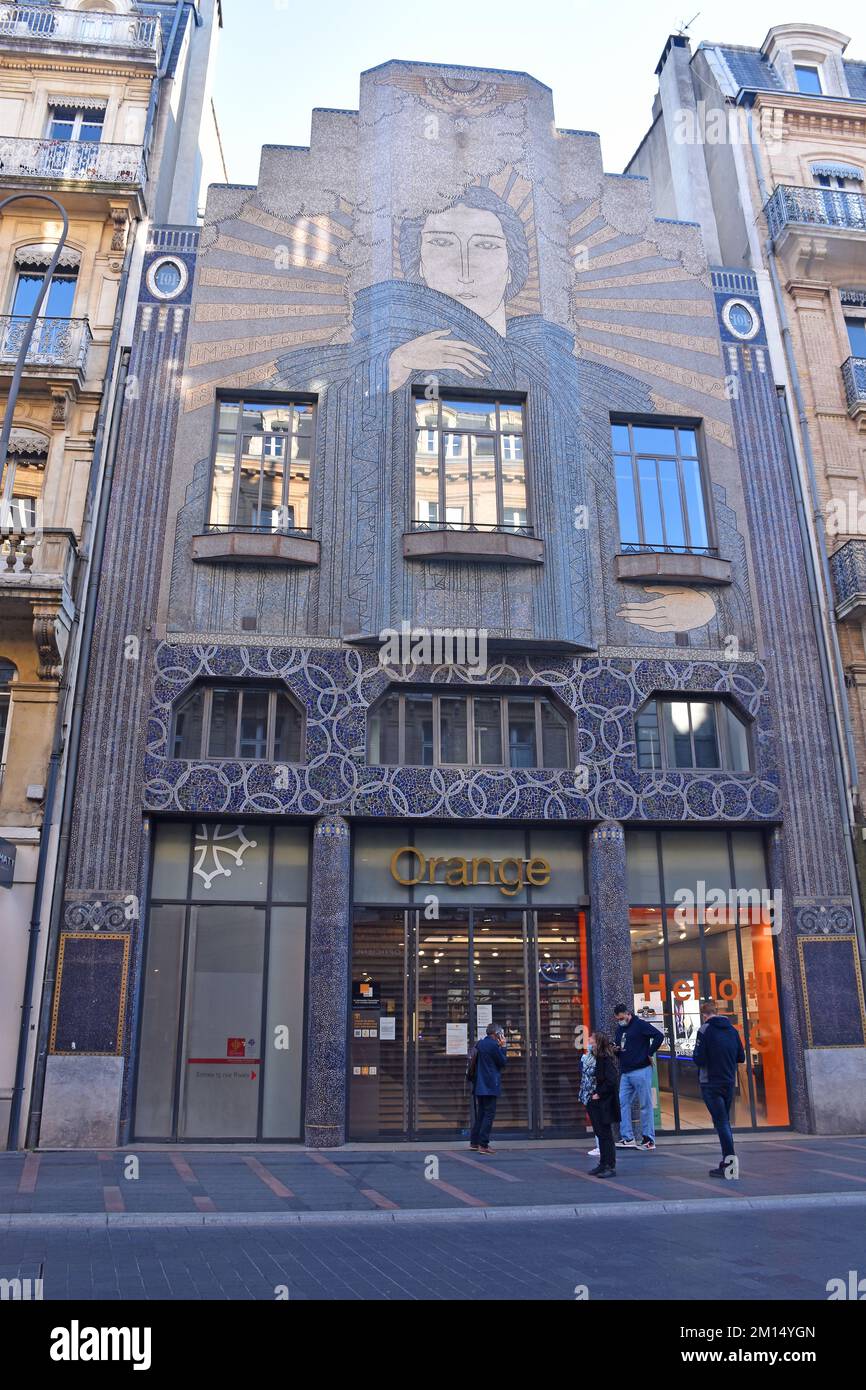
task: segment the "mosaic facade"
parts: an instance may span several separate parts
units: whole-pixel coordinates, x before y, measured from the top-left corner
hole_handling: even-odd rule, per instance
[[[66,896],[69,927],[86,921],[88,903],[133,899],[132,1001],[126,1017],[117,1135],[130,1135],[152,824],[165,818],[251,820],[283,817],[313,821],[305,1131],[309,1144],[339,1143],[344,1136],[351,839],[355,822],[558,822],[588,836],[595,1006],[603,1012],[628,982],[628,910],[623,825],[759,826],[773,832],[774,885],[796,902],[802,923],[845,911],[851,896],[838,829],[814,819],[814,795],[830,783],[814,635],[776,600],[778,583],[799,594],[798,538],[780,424],[760,379],[760,342],[733,366],[724,333],[725,283],[713,280],[696,226],[654,219],[645,180],[605,175],[596,135],[555,129],[550,91],[528,76],[392,62],[363,75],[359,111],[314,111],[310,149],[263,148],[259,186],[212,188],[188,309],[142,299],[135,357],[143,391],[125,418]],[[412,393],[505,392],[526,400],[532,527],[541,554],[412,556]],[[203,558],[198,541],[207,536],[216,398],[233,392],[291,392],[316,401],[309,532],[319,547],[315,563]],[[549,689],[574,719],[575,766],[564,770],[376,766],[367,760],[367,712],[388,687]],[[653,575],[621,570],[610,418],[688,422],[700,431],[717,570],[700,555],[689,579],[668,555]],[[305,714],[305,758],[296,764],[171,757],[173,711],[198,680],[283,686]],[[645,772],[637,768],[634,715],[655,691],[724,696],[751,726],[750,773]],[[401,626],[485,629],[492,656],[483,676],[455,667],[382,668],[379,634]],[[782,938],[778,948],[794,1123],[812,1125],[803,1059],[806,1015],[794,941]],[[794,708],[813,739],[811,772],[804,771]],[[771,555],[764,539],[769,517],[781,507],[785,527]],[[786,670],[795,657],[805,670],[796,691]],[[475,251],[490,258],[471,278],[465,268]],[[750,388],[731,400],[734,371]]]

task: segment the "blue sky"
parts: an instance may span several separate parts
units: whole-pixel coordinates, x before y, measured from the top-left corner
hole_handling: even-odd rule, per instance
[[[648,126],[656,80],[653,72],[668,35],[700,10],[689,31],[694,49],[702,39],[759,46],[771,25],[808,18],[851,35],[847,57],[866,60],[866,0],[773,0],[713,0],[709,2],[673,0],[434,0],[334,0],[300,5],[297,0],[223,0],[225,21],[218,61],[215,100],[231,182],[256,183],[261,144],[308,144],[312,107],[357,108],[359,72],[392,58],[528,71],[553,89],[557,125],[600,132],[606,169],[620,171]]]

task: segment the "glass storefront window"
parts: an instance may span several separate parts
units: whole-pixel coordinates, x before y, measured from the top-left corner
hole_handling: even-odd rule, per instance
[[[738,1127],[788,1124],[788,1112],[773,934],[773,900],[769,894],[762,834],[752,831],[697,831],[627,832],[627,846],[635,1010],[665,1032],[665,1042],[656,1057],[659,1126],[681,1131],[711,1127],[692,1056],[701,1022],[700,1003],[710,998],[734,1023],[744,1044],[746,1062],[739,1066],[732,1119]],[[664,899],[655,865],[661,857]]]
[[[588,1124],[578,1100],[579,1059],[589,1032],[590,989],[587,914],[578,904],[584,893],[584,838],[575,829],[461,828],[457,839],[451,826],[357,827],[354,833],[354,917],[351,973],[353,984],[349,1079],[349,1137],[359,1140],[396,1135],[466,1135],[471,1122],[471,1090],[465,1080],[466,1053],[490,1022],[504,1027],[508,1041],[508,1064],[497,1121],[501,1133],[583,1134]],[[406,881],[423,872],[423,880],[396,893],[391,862]]]
[[[283,825],[221,823],[159,824],[155,836],[135,1102],[135,1133],[142,1139],[293,1139],[301,1135],[306,959],[309,828]]]

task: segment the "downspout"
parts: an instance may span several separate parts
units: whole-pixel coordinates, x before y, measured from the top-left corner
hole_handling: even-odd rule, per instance
[[[838,716],[832,720],[834,767],[846,831],[844,842],[852,893],[852,901],[861,958],[866,958],[866,945],[854,846],[857,825],[852,812],[852,799],[859,800],[858,769],[843,666],[834,615],[828,611],[826,624],[817,592],[811,603],[818,641],[825,699]],[[768,236],[765,247],[787,367],[792,387],[807,470],[814,536],[824,588],[829,605],[833,591],[809,425],[785,302],[779,279],[773,239]],[[782,421],[790,451],[791,473],[799,510],[806,511],[798,469],[787,399]],[[763,176],[751,109],[746,112],[750,145],[762,207],[766,206],[769,195]],[[811,596],[815,578],[807,534],[805,550]],[[823,641],[826,633],[829,637],[836,680],[835,689]],[[837,721],[840,714],[843,723],[847,756],[847,786],[846,764]]]

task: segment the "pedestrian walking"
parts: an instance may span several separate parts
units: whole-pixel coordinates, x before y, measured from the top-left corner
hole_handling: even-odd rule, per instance
[[[728,1016],[718,1014],[715,1001],[705,1001],[701,1007],[702,1024],[698,1032],[692,1059],[699,1068],[699,1081],[702,1097],[709,1112],[721,1145],[722,1157],[718,1167],[709,1169],[710,1176],[721,1178],[737,1176],[736,1165],[728,1163],[735,1153],[730,1117],[735,1094],[737,1075],[737,1065],[745,1063],[745,1052],[739,1033]]]
[[[613,1043],[607,1034],[596,1032],[590,1036],[590,1049],[584,1060],[581,1081],[581,1099],[584,1092],[584,1078],[593,1085],[585,1102],[598,1143],[600,1163],[589,1172],[600,1179],[614,1176],[616,1171],[616,1156],[612,1125],[621,1119],[619,1095],[620,1083],[619,1069]]]
[[[621,1074],[619,1099],[621,1112],[620,1135],[616,1148],[655,1151],[655,1139],[652,1088],[652,1059],[664,1040],[664,1034],[644,1019],[638,1017],[624,1004],[616,1004],[614,1011],[617,1022],[615,1039]],[[635,1100],[639,1101],[642,1132],[640,1142],[634,1139],[632,1110]]]
[[[487,1154],[495,1152],[489,1142],[496,1111],[497,1100],[501,1092],[502,1072],[507,1063],[506,1041],[504,1031],[500,1026],[491,1023],[487,1027],[485,1036],[475,1047],[475,1067],[473,1081],[474,1109],[474,1121],[470,1136],[469,1149]]]

